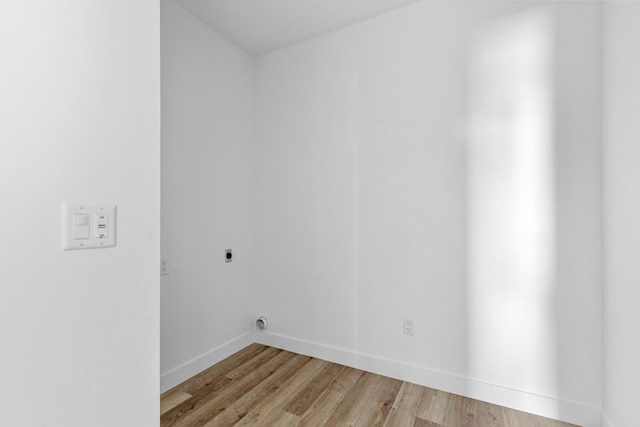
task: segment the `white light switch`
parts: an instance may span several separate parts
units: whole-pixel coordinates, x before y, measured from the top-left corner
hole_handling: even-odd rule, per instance
[[[75,223],[74,236],[74,240],[82,240],[90,238],[90,234],[89,215],[87,214],[74,214]]]
[[[116,206],[112,205],[73,203],[65,203],[63,206],[63,250],[110,247],[115,246],[116,224]]]

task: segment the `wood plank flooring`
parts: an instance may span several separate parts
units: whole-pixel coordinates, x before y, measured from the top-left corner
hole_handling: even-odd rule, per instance
[[[569,424],[501,407],[309,357],[258,344],[253,344],[161,395],[161,427],[234,426],[310,426],[452,427],[571,427]]]

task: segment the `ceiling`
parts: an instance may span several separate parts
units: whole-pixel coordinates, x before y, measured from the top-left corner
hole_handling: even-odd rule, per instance
[[[176,0],[181,4],[218,32],[253,56],[258,55],[379,15],[415,2],[420,0]]]

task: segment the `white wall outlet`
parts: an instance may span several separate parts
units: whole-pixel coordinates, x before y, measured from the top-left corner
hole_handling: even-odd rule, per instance
[[[164,257],[162,259],[161,257],[160,270],[160,275],[163,276],[169,275],[169,262],[168,258]]]
[[[414,320],[411,318],[406,317],[404,318],[403,319],[403,333],[407,335],[414,335]]]

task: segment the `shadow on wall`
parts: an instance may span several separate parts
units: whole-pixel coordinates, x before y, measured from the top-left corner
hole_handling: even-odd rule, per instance
[[[551,397],[559,397],[556,296],[556,238],[554,152],[554,16],[549,9],[537,8],[488,22],[475,34],[471,45],[469,87],[468,184],[468,377],[484,383],[497,383],[515,389]],[[520,401],[513,402],[515,407],[545,406],[536,408],[541,413],[559,416],[555,400],[530,402],[531,396],[523,393]],[[470,395],[475,394],[472,381]]]

